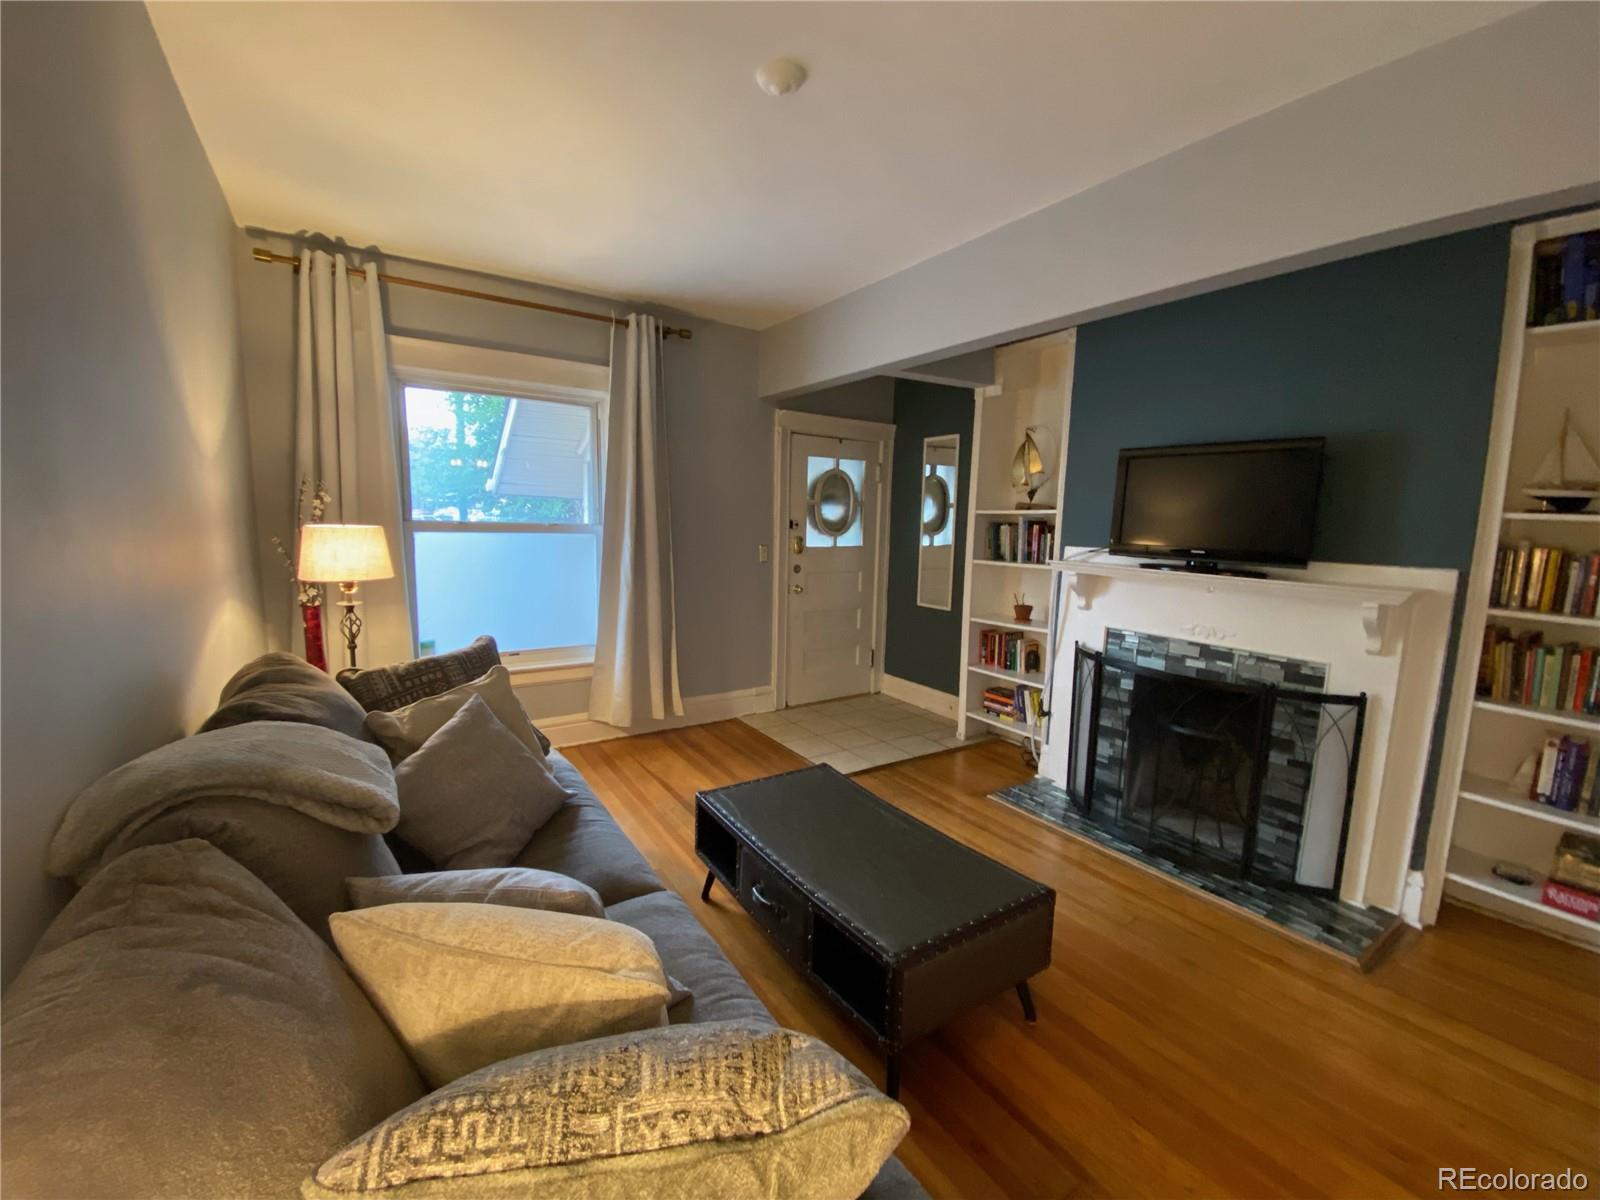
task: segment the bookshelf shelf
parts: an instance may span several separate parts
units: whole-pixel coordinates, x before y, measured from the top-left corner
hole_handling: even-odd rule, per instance
[[[1532,511],[1541,481],[1584,480],[1588,469],[1572,449],[1600,446],[1600,320],[1529,326],[1530,307],[1542,312],[1551,292],[1552,244],[1600,232],[1600,208],[1518,225],[1511,233],[1497,375],[1471,570],[1462,584],[1463,609],[1440,761],[1438,800],[1428,837],[1419,916],[1431,924],[1445,895],[1541,935],[1560,937],[1600,952],[1600,925],[1542,904],[1539,885],[1521,888],[1491,874],[1495,861],[1506,860],[1539,872],[1552,869],[1560,838],[1576,833],[1600,837],[1600,818],[1542,804],[1507,783],[1528,764],[1547,764],[1551,738],[1558,739],[1557,755],[1570,754],[1572,741],[1590,743],[1590,762],[1600,751],[1600,715],[1571,710],[1570,695],[1584,671],[1583,649],[1600,644],[1600,617],[1506,606],[1499,600],[1520,598],[1534,584],[1540,555],[1562,554],[1541,587],[1559,609],[1570,586],[1586,587],[1584,558],[1600,550],[1600,511],[1572,513]],[[1552,709],[1478,696],[1479,673],[1486,650],[1500,694],[1529,694],[1534,682],[1549,695],[1549,671],[1557,669],[1570,706]],[[1570,675],[1570,645],[1580,656]]]
[[[1560,624],[1600,630],[1600,617],[1587,617],[1525,609],[1495,607],[1487,609],[1487,615],[1493,620],[1502,620]]]
[[[1493,874],[1494,860],[1488,856],[1458,846],[1452,853],[1446,879],[1473,893],[1503,901],[1537,913],[1553,922],[1584,930],[1591,935],[1600,934],[1600,926],[1584,918],[1544,905],[1539,898],[1546,877],[1539,873],[1534,883],[1524,886],[1513,883]]]
[[[1540,721],[1544,723],[1583,730],[1593,733],[1600,733],[1600,716],[1490,700],[1477,700],[1474,705],[1477,710]]]
[[[1028,728],[1025,723],[1013,721],[1006,721],[978,711],[969,711],[965,714],[967,720],[1017,736],[1026,732]]]
[[[1592,525],[1600,526],[1600,512],[1564,513],[1532,511],[1533,512],[1506,511],[1501,518],[1508,522],[1534,522],[1577,525]]]
[[[1053,519],[1058,511],[1054,508],[1047,509],[977,509],[974,514],[981,517],[992,517],[1007,518],[1022,517],[1046,519]]]
[[[1562,810],[1530,799],[1525,795],[1513,790],[1508,784],[1478,776],[1463,776],[1460,798],[1469,802],[1591,834],[1600,833],[1600,817]]]
[[[1571,341],[1576,342],[1594,338],[1600,334],[1600,320],[1584,320],[1550,325],[1530,326],[1526,327],[1526,338],[1540,344],[1553,344]]]
[[[1041,570],[1051,570],[1051,563],[1027,563],[981,558],[975,558],[973,561],[975,565]]]
[[[1042,687],[1045,681],[1042,673],[1027,673],[1011,671],[998,667],[969,663],[968,671],[1013,683],[1018,683],[1034,687]]]
[[[969,614],[969,623],[981,626],[986,626],[1024,632],[1045,633],[1048,625],[1042,620],[1019,621],[1012,617],[978,614]]]

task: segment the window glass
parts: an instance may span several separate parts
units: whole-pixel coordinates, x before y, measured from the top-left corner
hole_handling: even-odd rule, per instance
[[[410,386],[404,390],[413,521],[506,522],[548,524],[588,524],[598,519],[594,509],[594,411],[587,405]]]
[[[407,506],[418,644],[424,653],[463,647],[482,634],[493,635],[504,653],[569,658],[575,649],[591,653],[596,634],[600,520],[596,452],[599,411],[591,404],[409,385],[403,391],[409,493]]]

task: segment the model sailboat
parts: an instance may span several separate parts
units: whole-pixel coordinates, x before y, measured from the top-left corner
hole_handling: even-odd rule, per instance
[[[1522,489],[1524,494],[1543,503],[1549,511],[1568,513],[1584,512],[1600,494],[1600,463],[1579,432],[1571,428],[1571,411],[1563,415],[1562,427],[1556,444],[1542,460],[1532,482]]]

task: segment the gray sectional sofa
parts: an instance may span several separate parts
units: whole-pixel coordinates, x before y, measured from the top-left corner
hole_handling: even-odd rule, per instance
[[[202,797],[149,819],[87,878],[3,998],[3,1191],[9,1197],[197,1197],[297,1195],[298,1182],[342,1145],[427,1091],[399,1044],[328,944],[327,915],[344,907],[343,878],[401,871],[393,846],[377,833],[336,829],[288,808],[237,798]],[[673,1024],[739,1018],[772,1021],[765,1008],[683,901],[666,889],[573,765],[555,750],[548,761],[572,796],[523,851],[516,864],[569,874],[597,890],[609,916],[652,937],[666,970],[692,992],[668,1011]],[[361,708],[329,678],[288,655],[269,655],[239,672],[206,730],[265,720],[309,724],[359,739]],[[890,1159],[866,1193],[872,1200],[908,1200],[926,1195],[897,1159]],[[430,868],[399,846],[409,868]]]

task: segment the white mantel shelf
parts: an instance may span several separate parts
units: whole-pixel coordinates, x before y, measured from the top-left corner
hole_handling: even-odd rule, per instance
[[[1384,654],[1386,632],[1392,615],[1412,600],[1421,589],[1307,579],[1257,578],[1176,570],[1147,569],[1137,565],[1091,560],[1062,560],[1051,564],[1055,569],[1077,578],[1072,589],[1078,608],[1090,609],[1106,585],[1118,580],[1160,587],[1186,588],[1211,594],[1238,593],[1359,609],[1367,641],[1367,654]]]

